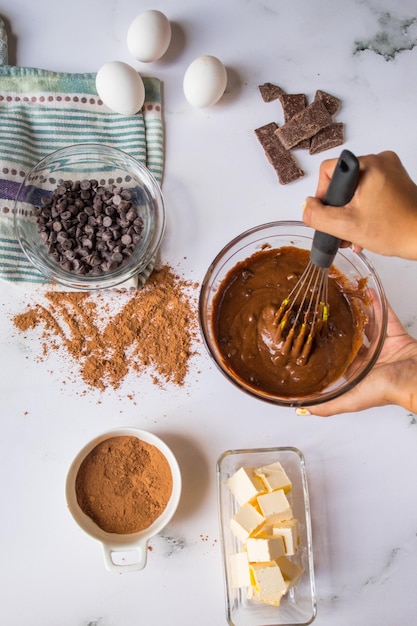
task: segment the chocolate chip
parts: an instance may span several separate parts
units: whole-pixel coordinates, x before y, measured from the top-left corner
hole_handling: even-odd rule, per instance
[[[66,239],[61,242],[61,248],[64,253],[69,250],[73,247],[73,243],[68,239]]]
[[[121,238],[121,242],[126,246],[130,245],[132,241],[132,237],[128,234],[124,234]]]
[[[91,239],[87,237],[84,237],[81,241],[82,246],[85,248],[92,249],[93,245],[93,243]]]
[[[57,237],[57,241],[60,243],[61,243],[68,239],[68,236],[66,232],[62,231],[58,233]]]
[[[130,222],[135,222],[133,221],[138,218],[137,213],[135,209],[129,209],[126,213],[126,219]]]
[[[111,217],[115,215],[116,213],[116,209],[112,206],[108,206],[106,205],[104,209],[104,214]]]

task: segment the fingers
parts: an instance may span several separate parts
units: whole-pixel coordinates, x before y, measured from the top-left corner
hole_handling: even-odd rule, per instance
[[[349,232],[352,222],[352,216],[346,207],[334,207],[327,205],[323,205],[319,199],[315,197],[309,197],[305,200],[303,215],[303,220],[306,225],[320,231],[328,232],[344,241],[350,241],[349,236]]]
[[[335,169],[338,159],[327,159],[321,163],[319,171],[319,178],[317,187],[316,191],[316,195],[319,199],[323,200],[325,196],[331,178]]]
[[[342,413],[357,412],[373,407],[387,405],[388,401],[385,395],[384,380],[380,374],[379,370],[374,370],[360,383],[350,391],[335,399],[317,406],[309,407],[307,409],[310,414],[322,417],[328,417]]]

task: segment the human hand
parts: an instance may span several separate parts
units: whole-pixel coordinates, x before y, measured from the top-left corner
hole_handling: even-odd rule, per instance
[[[388,305],[388,314],[387,337],[377,362],[367,376],[350,391],[335,399],[317,406],[307,408],[308,413],[324,417],[342,413],[359,411],[373,407],[391,404],[399,405],[411,412],[417,413],[417,341],[407,333],[392,308]],[[306,412],[301,409],[300,413]]]
[[[413,182],[404,168],[399,158],[394,152],[387,151],[379,154],[359,157],[360,167],[359,184],[351,201],[343,207],[324,206],[322,202],[338,159],[325,160],[321,165],[318,184],[315,197],[306,198],[303,220],[309,226],[355,244],[356,247],[363,248],[385,255],[417,260],[417,185]]]

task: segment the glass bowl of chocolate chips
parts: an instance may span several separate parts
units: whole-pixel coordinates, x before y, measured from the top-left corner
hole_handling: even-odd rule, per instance
[[[163,236],[165,224],[165,212],[163,199],[159,185],[149,170],[125,152],[105,145],[91,143],[74,145],[55,151],[37,163],[26,176],[17,193],[14,216],[15,236],[26,256],[45,278],[68,289],[91,290],[117,287],[151,268]]]

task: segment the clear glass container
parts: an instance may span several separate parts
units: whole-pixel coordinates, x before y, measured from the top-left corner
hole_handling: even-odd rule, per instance
[[[242,233],[225,246],[214,259],[207,271],[201,286],[199,301],[199,321],[204,343],[215,364],[226,377],[230,381],[243,391],[257,398],[282,406],[312,406],[335,398],[349,390],[364,378],[376,362],[384,342],[387,323],[387,302],[382,284],[374,268],[364,254],[355,252],[351,247],[338,249],[333,265],[352,285],[353,290],[360,281],[365,280],[367,292],[373,295],[361,303],[362,317],[365,321],[362,332],[362,345],[345,373],[328,386],[314,393],[298,397],[274,394],[257,387],[252,386],[229,368],[216,341],[216,335],[212,317],[213,305],[217,292],[222,282],[231,270],[239,263],[265,248],[277,249],[282,247],[291,246],[306,250],[311,250],[314,231],[301,222],[293,221],[282,221],[260,225]]]
[[[20,187],[16,198],[14,214],[15,235],[25,255],[44,277],[71,289],[90,290],[115,287],[145,270],[154,258],[162,239],[165,226],[165,212],[163,198],[159,185],[149,170],[125,152],[100,144],[77,144],[54,152],[43,159],[28,173]],[[32,208],[39,206],[42,196],[50,194],[56,189],[60,181],[80,181],[85,179],[96,179],[100,185],[107,186],[114,184],[131,192],[133,205],[143,224],[141,239],[127,259],[117,268],[102,272],[98,275],[79,275],[75,272],[66,270],[53,258],[39,234],[37,221]]]
[[[310,507],[304,456],[299,450],[293,447],[276,447],[274,448],[232,450],[224,452],[217,461],[218,500],[224,572],[227,620],[230,626],[275,626],[306,625],[312,623],[316,616],[316,605]],[[240,542],[230,530],[230,520],[240,507],[226,484],[227,479],[243,466],[260,467],[279,461],[292,483],[292,489],[287,496],[293,511],[293,516],[298,519],[300,532],[300,547],[291,559],[304,569],[300,581],[284,595],[279,606],[273,606],[248,598],[246,587],[234,588],[231,583],[230,555],[241,550]]]

